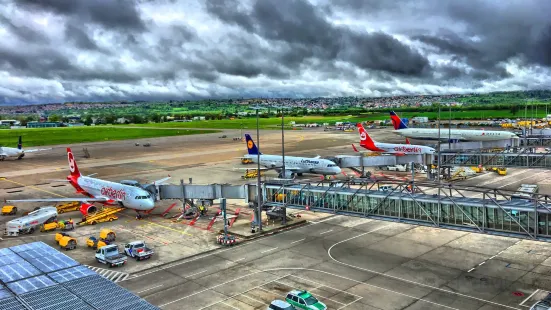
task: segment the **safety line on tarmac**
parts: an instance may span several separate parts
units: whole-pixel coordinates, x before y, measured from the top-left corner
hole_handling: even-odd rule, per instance
[[[9,180],[6,178],[0,178],[0,180],[12,183],[23,186],[23,187],[27,187],[40,191],[50,194],[60,197],[65,198],[67,198],[68,197],[58,194],[45,190],[44,190],[32,185],[28,185],[18,182],[10,180]]]
[[[442,292],[447,293],[454,295],[476,300],[482,302],[507,308],[512,309],[520,310],[521,309],[509,306],[486,300],[472,296],[460,293],[421,283],[401,278],[369,269],[348,264],[337,260],[331,254],[331,250],[336,246],[340,244],[351,240],[371,233],[390,226],[389,224],[347,239],[338,242],[332,245],[327,251],[327,253],[332,260],[340,264],[353,268],[371,273],[396,280],[408,283],[425,287]]]
[[[522,241],[523,240],[518,240],[517,242],[511,245],[503,250],[502,250],[496,254],[492,256],[480,263],[476,266],[472,268],[467,271],[468,273],[472,272],[472,271],[486,263],[488,261],[492,259],[506,251],[510,248],[516,245]]]

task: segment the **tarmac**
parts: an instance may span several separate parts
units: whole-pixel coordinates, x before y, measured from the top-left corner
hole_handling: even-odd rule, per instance
[[[228,201],[228,215],[241,211],[229,231],[242,236],[239,246],[225,248],[214,242],[223,225],[220,220],[211,221],[219,206],[210,206],[208,214],[192,224],[189,219],[174,221],[182,206],[179,201],[161,201],[152,214],[142,220],[135,220],[135,212],[127,209],[119,214],[119,220],[91,226],[80,226],[70,234],[77,238],[80,247],[65,253],[163,309],[265,309],[274,298],[283,299],[288,291],[301,288],[309,290],[332,309],[526,309],[550,290],[551,247],[549,243],[381,221],[308,212],[291,211],[291,223],[303,225],[279,232],[280,225],[272,222],[265,223],[268,233],[258,239],[249,239],[252,211],[241,201]],[[188,182],[191,177],[194,184],[220,183],[243,184],[250,181],[241,178],[242,172],[233,168],[242,166],[236,158],[246,153],[244,142],[231,140],[233,136],[239,136],[240,130],[229,130],[222,133],[188,136],[81,144],[72,146],[80,170],[85,174],[98,173],[96,177],[108,180],[134,179],[145,183],[171,175],[171,183]],[[51,180],[65,178],[68,173],[65,146],[54,146],[52,150],[28,155],[22,160],[5,160],[0,167],[0,197],[7,199],[79,197],[69,185]],[[97,236],[102,228],[112,228],[117,234],[117,244],[122,245],[128,241],[143,240],[157,252],[151,259],[139,262],[131,261],[122,268],[108,269],[94,260],[94,250],[84,247],[88,236]],[[286,155],[328,156],[338,154],[354,154],[350,144],[358,141],[358,133],[324,132],[318,129],[285,132]],[[508,176],[501,176],[488,172],[457,183],[467,186],[486,186],[513,190],[523,183],[536,183],[540,185],[540,193],[551,193],[549,170],[527,169],[508,169]],[[0,248],[39,240],[55,246],[54,232],[38,233],[0,240]],[[260,148],[266,153],[278,154],[280,150],[280,132],[262,130]],[[401,142],[399,137],[384,128],[369,131],[378,141]],[[20,211],[28,211],[45,203],[17,204]],[[59,219],[80,218],[79,211],[60,215]],[[409,178],[409,173],[383,172],[401,178]],[[0,216],[0,228],[14,216]],[[173,203],[178,203],[164,218],[161,214]],[[92,157],[84,158],[82,148],[87,148]],[[140,146],[146,142],[151,143],[151,147]],[[316,176],[305,176],[313,180],[318,180]],[[226,140],[218,137],[227,134]]]
[[[134,274],[119,283],[162,309],[265,309],[273,299],[283,299],[288,292],[295,289],[306,289],[332,309],[524,309],[551,289],[551,258],[551,245],[546,243],[458,231],[341,216],[333,216],[323,220],[311,222],[305,226],[250,241],[234,247],[224,248],[158,268]]]

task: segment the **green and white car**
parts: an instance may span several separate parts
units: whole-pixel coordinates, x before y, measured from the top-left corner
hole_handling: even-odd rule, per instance
[[[286,297],[286,301],[298,309],[317,310],[325,310],[327,309],[326,305],[319,301],[310,293],[305,290],[301,291],[295,290],[288,293]]]

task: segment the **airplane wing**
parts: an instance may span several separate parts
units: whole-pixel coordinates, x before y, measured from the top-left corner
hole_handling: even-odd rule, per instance
[[[71,202],[75,201],[82,202],[107,202],[111,200],[108,198],[102,197],[98,197],[100,198],[55,198],[47,199],[49,198],[39,199],[32,199],[10,200],[6,200],[6,202]]]
[[[24,149],[24,152],[27,153],[36,152],[48,150],[50,150],[53,148],[49,148],[45,149]]]
[[[251,168],[237,167],[232,168],[235,170],[257,170],[255,166],[255,168]],[[271,168],[261,167],[260,170],[271,170],[276,168]]]
[[[64,179],[45,179],[52,182],[69,182],[68,180]]]
[[[157,184],[158,185],[163,183],[171,178],[169,175],[168,177],[158,180],[154,181],[153,184]]]

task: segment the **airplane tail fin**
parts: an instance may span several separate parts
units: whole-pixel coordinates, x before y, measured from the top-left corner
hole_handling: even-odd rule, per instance
[[[22,148],[22,136],[19,136],[19,138],[17,147],[20,151]]]
[[[408,138],[406,138],[406,144],[411,144]]]
[[[73,154],[70,148],[67,148],[67,152],[69,167],[71,174],[71,176],[80,177],[81,175],[79,171],[78,167]]]
[[[358,123],[357,125],[360,135],[360,145],[364,147],[366,147],[374,145],[374,142],[365,130],[361,123]]]
[[[393,124],[395,130],[403,129],[407,129],[408,128],[404,121],[393,111],[390,112],[390,117]]]
[[[250,155],[256,155],[260,154],[261,156],[262,152],[261,154],[258,149],[253,140],[249,134],[245,134],[246,141],[248,153]]]

